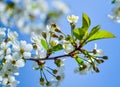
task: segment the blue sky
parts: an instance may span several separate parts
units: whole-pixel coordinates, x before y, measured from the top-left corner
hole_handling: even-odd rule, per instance
[[[86,46],[87,49],[91,49],[94,48],[94,43],[96,43],[98,44],[98,48],[100,48],[104,50],[104,54],[109,56],[109,59],[103,63],[104,64],[99,65],[100,73],[91,73],[87,75],[84,75],[74,74],[74,68],[78,67],[77,66],[77,65],[73,59],[66,60],[65,63],[65,78],[61,85],[58,87],[120,87],[120,82],[119,84],[120,78],[120,60],[119,56],[120,44],[120,24],[114,22],[110,20],[107,16],[107,14],[110,14],[112,9],[115,6],[111,4],[111,0],[63,0],[70,6],[71,10],[70,14],[74,14],[79,16],[80,18],[79,22],[78,22],[77,26],[80,26],[81,24],[81,17],[82,13],[84,13],[88,14],[91,19],[91,27],[92,27],[99,24],[101,25],[102,29],[108,30],[109,31],[116,35],[117,38],[113,39],[108,39],[97,41],[90,43]],[[28,61],[25,67],[20,69],[20,76],[19,76],[16,78],[22,82],[16,87],[40,87],[39,83],[39,72],[32,70],[32,62],[30,62]],[[66,19],[66,16],[64,16],[59,23],[63,30],[66,34],[69,29],[69,24]],[[23,35],[22,38],[24,37]]]

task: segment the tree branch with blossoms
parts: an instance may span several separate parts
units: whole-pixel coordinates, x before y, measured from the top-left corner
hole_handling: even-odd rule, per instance
[[[38,35],[39,34],[32,33],[32,35],[31,40],[32,44],[29,44],[25,41],[18,41],[17,39],[18,35],[17,32],[13,32],[9,30],[8,31],[6,36],[6,29],[4,28],[0,28],[0,77],[0,83],[4,86],[10,86],[10,87],[14,86],[20,82],[15,79],[14,75],[19,75],[18,69],[21,67],[24,67],[25,63],[25,61],[34,61],[33,68],[35,70],[39,70],[40,72],[40,79],[39,81],[41,86],[48,86],[59,85],[62,80],[64,79],[64,75],[63,71],[64,63],[65,58],[73,58],[73,60],[75,60],[78,65],[78,68],[74,70],[76,71],[74,72],[80,72],[81,74],[86,73],[90,71],[99,72],[97,65],[103,63],[108,57],[103,55],[103,50],[99,49],[97,49],[97,44],[95,44],[95,48],[94,48],[90,51],[84,49],[84,46],[90,42],[96,40],[110,38],[115,38],[115,36],[111,33],[105,30],[101,30],[100,24],[92,28],[90,32],[88,32],[88,30],[91,24],[90,18],[84,13],[82,15],[82,27],[77,27],[76,24],[78,21],[79,17],[74,15],[68,16],[67,19],[70,24],[71,30],[71,34],[66,34],[62,32],[60,28],[57,24],[53,23],[47,26],[47,29],[43,31]],[[55,65],[56,66],[50,67],[52,66],[47,66],[47,61],[51,60],[52,59]],[[65,54],[54,56],[52,55],[62,50]],[[46,73],[48,73],[53,77],[51,81],[47,76]],[[31,55],[32,53],[31,51],[35,51],[33,53],[36,53],[33,55]],[[62,72],[59,71],[63,70],[62,71]],[[52,67],[57,67],[55,68]]]

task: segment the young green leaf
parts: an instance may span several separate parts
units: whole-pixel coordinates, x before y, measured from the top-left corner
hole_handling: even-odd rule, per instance
[[[43,39],[41,39],[41,43],[44,48],[44,49],[48,50],[49,47],[48,46],[47,42]]]
[[[51,48],[52,51],[55,52],[63,49],[62,45],[60,44],[57,45]]]
[[[100,30],[97,32],[89,38],[87,42],[89,42],[95,40],[103,39],[110,38],[115,38],[115,37],[112,33],[105,30]]]
[[[76,59],[75,57],[76,62],[80,65],[83,65],[84,63],[84,62],[81,58],[77,57]]]
[[[73,30],[73,34],[78,40],[82,40],[84,36],[86,33],[86,28],[77,28]]]
[[[88,14],[83,13],[82,16],[82,27],[84,27],[89,28],[89,27],[91,23],[90,18],[86,15]]]
[[[99,31],[101,27],[99,26],[101,25],[96,25],[98,26],[93,27],[91,31],[90,32],[89,37],[88,35],[89,38],[95,34],[95,33]]]

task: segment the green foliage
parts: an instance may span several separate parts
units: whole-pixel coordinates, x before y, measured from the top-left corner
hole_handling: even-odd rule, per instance
[[[47,43],[46,40],[42,39],[41,38],[41,43],[44,48],[44,49],[48,50],[48,48],[49,48]]]
[[[105,30],[101,30],[97,31],[97,32],[92,34],[92,36],[86,41],[89,42],[95,40],[102,39],[111,38],[115,38],[115,37],[112,33]]]
[[[90,24],[91,24],[90,19],[84,12],[82,15],[82,26],[83,27],[74,29],[73,34],[78,40],[80,40],[84,39],[84,35],[85,37],[88,33],[88,31]]]
[[[83,65],[84,63],[84,62],[81,58],[77,57],[76,59],[75,57],[76,62],[80,65]]]
[[[84,27],[89,28],[89,27],[91,23],[90,18],[86,15],[88,14],[83,13],[82,16],[82,27]]]
[[[86,28],[77,28],[73,30],[73,35],[77,38],[75,39],[82,40],[86,32]]]
[[[81,43],[84,44],[86,43],[84,42],[89,42],[95,40],[102,39],[111,38],[115,38],[115,36],[111,33],[105,30],[100,30],[101,26],[100,28],[100,25],[98,25],[92,28],[92,29],[88,35],[88,30],[90,26],[91,22],[90,23],[90,18],[85,14],[83,12],[82,19],[82,27],[81,28],[77,28],[73,30],[73,34],[75,37],[77,39],[85,43]]]
[[[99,26],[101,25],[96,25],[98,26],[93,27],[88,37],[88,38],[94,35],[95,33],[99,31],[101,27]]]
[[[63,48],[61,44],[59,44],[51,48],[51,51],[54,52],[62,50]]]

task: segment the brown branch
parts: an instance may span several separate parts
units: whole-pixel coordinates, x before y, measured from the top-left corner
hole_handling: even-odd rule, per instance
[[[55,56],[56,57],[44,58],[35,58],[37,59],[33,58],[27,58],[24,60],[30,60],[34,61],[45,60],[53,60],[59,58],[67,57],[71,55],[66,54],[65,55]]]
[[[82,46],[81,45],[79,46],[71,52],[67,54],[62,55],[53,57],[49,57],[48,59],[48,57],[44,58],[27,58],[24,60],[29,60],[33,61],[38,62],[42,60],[54,60],[59,58],[68,57],[73,57],[71,55],[75,52],[79,50],[79,51],[83,51],[81,49]]]

